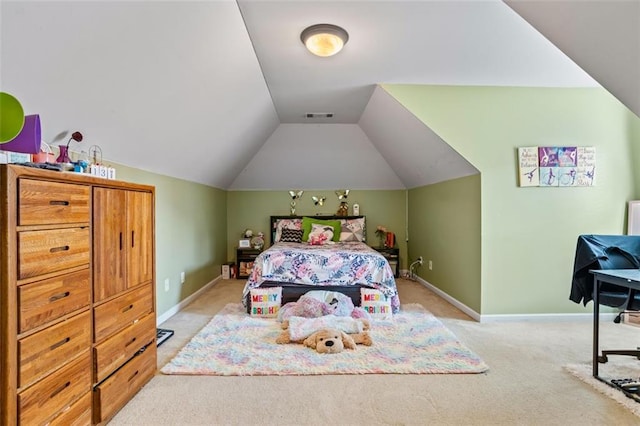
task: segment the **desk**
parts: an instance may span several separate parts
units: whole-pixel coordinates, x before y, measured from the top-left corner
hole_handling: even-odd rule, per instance
[[[594,276],[594,284],[593,299],[594,303],[593,314],[593,346],[592,371],[593,377],[619,389],[629,396],[635,399],[635,396],[631,395],[622,388],[599,377],[598,370],[598,365],[600,361],[607,362],[607,354],[631,355],[640,358],[640,350],[625,350],[603,351],[603,357],[599,356],[599,299],[600,287],[602,283],[606,283],[615,285],[630,289],[640,290],[640,270],[636,269],[612,269],[610,270],[592,270],[588,271]]]

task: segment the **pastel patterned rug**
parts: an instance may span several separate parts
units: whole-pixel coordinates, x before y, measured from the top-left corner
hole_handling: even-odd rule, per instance
[[[346,350],[338,354],[321,354],[300,344],[276,344],[275,339],[281,332],[280,324],[274,319],[252,317],[247,314],[241,304],[228,304],[160,371],[165,374],[237,376],[250,375],[311,375],[334,374],[428,374],[481,373],[488,370],[488,366],[435,317],[418,304],[402,305],[401,311],[390,320],[372,320],[370,333],[374,342],[372,346],[358,346],[357,350]]]

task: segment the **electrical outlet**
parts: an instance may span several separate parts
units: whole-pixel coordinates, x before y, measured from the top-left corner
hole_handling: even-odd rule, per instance
[[[183,271],[180,276],[181,284],[184,284],[185,282],[185,272]]]
[[[432,260],[429,260],[428,262],[428,266],[429,270],[432,270],[433,269]]]
[[[166,278],[164,284],[165,292],[168,292],[170,288],[170,282],[169,278]]]
[[[423,257],[421,256],[419,256],[417,260],[418,260],[419,264],[422,265],[423,263]]]

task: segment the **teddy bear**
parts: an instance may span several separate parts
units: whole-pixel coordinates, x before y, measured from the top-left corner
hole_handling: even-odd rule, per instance
[[[317,350],[319,340],[322,347],[327,346],[323,340],[329,337],[323,333],[317,333],[332,330],[334,340],[340,337],[341,343],[345,348],[354,349],[356,344],[362,344],[368,346],[372,346],[373,342],[369,333],[370,323],[367,319],[356,319],[349,317],[339,317],[332,314],[317,318],[292,317],[282,323],[283,332],[276,339],[276,343],[280,344],[293,343],[302,343],[306,346]],[[338,343],[336,342],[327,344],[331,346]],[[335,348],[331,353],[336,353]],[[333,331],[340,332],[338,334]]]

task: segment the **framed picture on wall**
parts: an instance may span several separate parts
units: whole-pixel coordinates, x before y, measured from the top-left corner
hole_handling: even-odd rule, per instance
[[[251,239],[240,239],[238,245],[239,248],[249,248],[251,247],[250,240]]]

